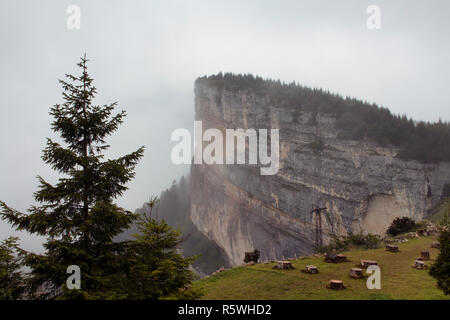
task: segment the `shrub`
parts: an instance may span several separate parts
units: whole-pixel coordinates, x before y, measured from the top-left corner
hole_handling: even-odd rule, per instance
[[[348,249],[349,245],[345,238],[341,238],[335,237],[331,239],[329,244],[325,246],[321,246],[315,249],[316,252],[321,253],[336,252],[340,252],[344,251]]]
[[[370,233],[366,235],[349,233],[349,235],[342,237],[333,237],[328,245],[317,248],[316,252],[322,253],[333,252],[340,252],[348,250],[351,247],[355,247],[369,249],[375,249],[380,247],[382,241],[381,237]]]
[[[245,252],[245,256],[244,261],[246,263],[248,263],[252,261],[256,263],[258,262],[260,256],[260,252],[256,249],[252,252]]]
[[[363,247],[367,249],[375,249],[379,247],[381,242],[381,237],[370,233],[366,235],[358,234],[357,235],[351,234],[347,237],[349,237],[350,244],[359,247]]]
[[[407,217],[404,217],[400,218],[395,218],[391,225],[387,230],[387,234],[392,236],[396,236],[400,234],[412,231],[416,228],[417,225],[416,225],[415,221]]]

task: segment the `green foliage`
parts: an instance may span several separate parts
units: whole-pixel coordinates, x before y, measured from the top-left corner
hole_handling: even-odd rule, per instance
[[[180,232],[172,229],[164,220],[159,221],[152,217],[151,213],[157,202],[157,198],[152,198],[149,203],[150,213],[141,217],[138,223],[139,232],[135,236],[136,242],[128,252],[128,260],[131,261],[129,273],[126,284],[128,299],[158,299],[172,297],[186,299],[191,299],[199,297],[200,293],[191,289],[190,284],[196,275],[188,269],[196,257],[184,258],[181,254],[177,252],[177,247],[180,242]]]
[[[185,256],[199,255],[198,259],[195,260],[192,265],[198,270],[206,274],[210,274],[223,266],[228,267],[224,252],[215,242],[209,239],[200,232],[191,220],[190,211],[191,204],[190,199],[190,177],[182,177],[177,184],[174,182],[170,188],[162,192],[160,201],[157,212],[157,217],[162,218],[171,226],[182,230],[182,241],[180,246]]]
[[[357,247],[362,247],[366,249],[375,249],[380,247],[381,243],[382,240],[380,236],[372,234],[368,233],[370,234],[364,235],[360,234],[354,235],[356,234],[351,234],[349,235],[349,239],[351,244]]]
[[[35,200],[39,205],[30,207],[28,214],[21,213],[0,202],[2,209],[1,216],[17,229],[47,237],[44,255],[27,254],[24,261],[31,269],[30,290],[35,293],[35,298],[51,298],[57,297],[61,299],[75,298],[96,299],[126,298],[122,283],[130,264],[125,258],[131,244],[114,242],[113,237],[127,228],[136,219],[136,215],[116,205],[112,202],[127,189],[126,185],[134,176],[134,169],[143,155],[143,146],[134,152],[116,159],[103,160],[102,152],[108,148],[105,139],[118,129],[125,116],[125,111],[112,115],[117,103],[101,106],[93,105],[93,100],[97,92],[87,71],[87,60],[85,56],[78,65],[81,69],[81,76],[66,75],[67,81],[60,80],[63,90],[64,103],[54,105],[49,113],[53,116],[52,129],[59,133],[64,145],[47,138],[47,145],[43,152],[42,159],[63,176],[54,186],[39,176],[39,189],[35,194]],[[64,287],[67,277],[66,273],[68,265],[78,265],[81,270],[81,290],[77,292]],[[44,288],[44,294],[37,294]]]
[[[22,263],[22,255],[23,251],[19,248],[17,241],[18,241],[18,237],[10,237],[0,242],[0,300],[15,300],[21,298],[25,291],[24,280],[20,271]]]
[[[132,153],[113,160],[104,160],[103,152],[109,147],[104,139],[117,130],[125,115],[124,111],[113,115],[116,102],[102,107],[91,104],[97,92],[88,74],[86,64],[88,60],[84,57],[78,65],[82,70],[81,76],[66,75],[70,82],[62,81],[64,103],[50,108],[53,118],[52,129],[61,135],[64,146],[48,138],[42,159],[64,177],[54,186],[39,176],[39,189],[35,194],[35,199],[41,206],[31,206],[28,214],[21,213],[0,202],[2,208],[1,217],[19,229],[47,237],[44,254],[23,253],[24,264],[32,269],[27,288],[35,299],[157,299],[170,295],[184,298],[197,297],[198,293],[187,288],[195,275],[188,268],[194,258],[185,258],[176,252],[180,236],[166,224],[149,217],[144,221],[139,221],[139,234],[134,241],[114,241],[115,237],[137,220],[138,216],[116,205],[113,201],[127,189],[126,185],[134,176],[134,169],[143,155],[144,146]],[[81,290],[71,290],[66,287],[67,269],[71,265],[77,265],[81,271]],[[156,205],[157,199],[152,199],[150,206]],[[8,245],[14,248],[15,244],[11,241]],[[5,248],[6,259],[9,253]]]
[[[162,192],[159,202],[153,213],[155,219],[164,219],[168,225],[181,231],[181,242],[179,246],[185,256],[191,256],[198,255],[198,257],[191,265],[202,274],[210,274],[223,266],[229,268],[223,249],[218,246],[215,242],[203,235],[193,223],[190,214],[190,176],[184,177],[183,175],[178,182],[173,181],[172,186]],[[133,239],[132,235],[138,231],[137,225],[134,225],[118,238],[122,240]],[[147,203],[141,208],[135,211],[141,216],[150,214],[150,209]]]
[[[431,266],[430,271],[430,275],[437,279],[439,288],[441,288],[446,295],[450,295],[450,232],[448,227],[442,229],[439,237],[440,247],[440,252],[438,257],[435,263]]]
[[[392,236],[396,236],[403,233],[410,232],[416,229],[417,226],[414,220],[413,220],[408,217],[404,217],[400,218],[395,218],[391,225],[387,230],[387,234]]]
[[[347,236],[341,237],[336,236],[331,239],[328,245],[317,248],[315,252],[321,253],[338,252],[342,252],[353,248],[376,249],[380,247],[382,241],[381,237],[370,233],[366,235],[362,234],[357,234],[349,233]]]
[[[337,118],[336,128],[340,130],[340,138],[355,140],[361,140],[366,139],[375,141],[384,146],[391,145],[398,147],[399,151],[398,158],[416,160],[426,163],[432,163],[450,160],[450,123],[441,121],[434,123],[413,121],[405,116],[394,115],[386,108],[348,97],[344,97],[316,88],[312,89],[293,83],[286,84],[273,80],[268,80],[250,75],[235,75],[230,73],[220,74],[198,78],[196,83],[204,83],[215,87],[219,90],[238,91],[248,91],[270,98],[272,105],[284,105],[315,114],[320,113],[332,114]],[[219,108],[222,102],[218,98]]]

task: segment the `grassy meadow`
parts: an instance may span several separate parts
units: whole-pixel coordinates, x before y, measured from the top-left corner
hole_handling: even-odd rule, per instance
[[[418,270],[411,267],[422,251],[430,250],[431,260],[425,263],[430,266],[439,253],[438,249],[430,248],[430,244],[438,238],[434,236],[430,236],[412,240],[398,245],[400,252],[396,253],[388,252],[383,248],[370,250],[362,249],[352,249],[343,253],[351,261],[337,264],[325,263],[323,257],[319,255],[301,258],[291,261],[295,269],[291,270],[277,270],[272,269],[275,263],[261,264],[233,268],[209,277],[194,282],[193,287],[202,290],[204,294],[203,299],[235,299],[239,300],[254,299],[295,299],[319,300],[325,299],[448,299],[441,290],[437,288],[436,281],[428,274],[428,270]],[[366,285],[366,279],[352,279],[349,275],[350,269],[358,264],[361,259],[376,260],[381,270],[381,290],[369,290]],[[346,289],[337,291],[326,289],[326,285],[330,279],[342,280]],[[307,265],[317,265],[320,274],[308,274],[300,271]]]

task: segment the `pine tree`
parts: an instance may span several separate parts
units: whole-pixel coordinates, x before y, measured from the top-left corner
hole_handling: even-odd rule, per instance
[[[450,232],[447,225],[447,228],[442,229],[439,237],[440,247],[440,252],[438,257],[435,263],[431,266],[430,271],[430,275],[436,278],[439,287],[443,290],[446,295],[450,295]]]
[[[132,249],[128,250],[128,260],[133,262],[130,268],[130,277],[125,285],[128,290],[128,297],[131,299],[157,299],[166,298],[193,299],[198,298],[201,294],[200,292],[191,288],[190,284],[196,275],[188,268],[197,257],[184,258],[178,251],[178,247],[181,241],[180,239],[181,231],[172,229],[164,220],[159,220],[153,216],[153,212],[160,200],[153,196],[147,204],[149,210],[140,217],[138,223],[139,233],[135,234],[136,241]]]
[[[138,216],[116,205],[113,201],[127,189],[126,185],[134,176],[134,170],[144,152],[144,146],[132,153],[113,160],[105,160],[102,153],[108,148],[105,139],[117,130],[126,114],[125,110],[113,115],[117,103],[102,106],[94,105],[93,100],[97,92],[87,70],[88,59],[84,56],[78,64],[81,69],[81,75],[77,76],[66,74],[66,81],[60,80],[63,90],[64,103],[53,106],[50,113],[53,117],[52,130],[59,133],[64,145],[49,139],[43,153],[42,159],[63,176],[54,186],[38,176],[39,189],[35,194],[35,200],[39,205],[32,206],[27,214],[21,213],[0,202],[2,218],[8,221],[17,229],[48,237],[44,247],[45,255],[27,254],[25,262],[32,270],[30,288],[36,294],[36,298],[58,297],[63,298],[124,298],[124,290],[121,286],[129,268],[129,262],[125,259],[129,243],[113,241],[114,236],[126,229]],[[81,290],[68,290],[65,285],[67,278],[67,267],[71,265],[78,265],[81,270]]]
[[[449,216],[450,207],[448,207],[446,212],[440,224],[440,233],[439,238],[440,248],[440,252],[437,259],[430,269],[430,275],[434,277],[437,281],[439,287],[443,290],[446,295],[450,295],[450,229]]]
[[[24,288],[25,280],[20,271],[22,264],[22,255],[23,251],[19,248],[17,241],[18,241],[18,237],[10,237],[0,242],[0,300],[15,300],[21,298],[25,291],[25,286]]]

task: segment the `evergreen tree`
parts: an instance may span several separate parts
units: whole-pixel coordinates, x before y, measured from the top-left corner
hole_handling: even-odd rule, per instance
[[[438,257],[435,263],[431,266],[430,271],[430,275],[437,279],[439,287],[443,290],[446,295],[450,295],[450,223],[449,219],[450,207],[449,205],[442,219],[439,224],[441,230],[439,238],[440,246],[440,252]]]
[[[44,255],[27,254],[25,262],[31,269],[30,290],[36,294],[36,298],[56,297],[65,298],[126,298],[121,284],[127,276],[129,262],[125,259],[129,244],[113,242],[113,237],[128,228],[137,216],[112,202],[127,189],[126,185],[134,176],[134,169],[143,155],[144,146],[132,153],[113,160],[105,160],[102,154],[108,147],[104,139],[117,130],[126,114],[124,111],[113,115],[117,103],[101,106],[93,105],[93,100],[97,92],[87,70],[87,60],[85,55],[78,64],[81,69],[81,75],[75,76],[67,74],[66,81],[60,80],[63,90],[63,104],[58,104],[52,107],[50,113],[53,117],[52,129],[61,135],[64,145],[49,139],[43,153],[42,159],[63,176],[54,186],[38,176],[39,189],[35,194],[35,199],[39,204],[30,208],[28,214],[20,213],[0,201],[2,218],[8,221],[17,229],[47,237]],[[78,265],[81,270],[81,290],[68,290],[65,285],[67,278],[67,267],[71,265]],[[43,294],[35,293],[45,289]]]
[[[182,254],[178,253],[180,241],[181,231],[172,229],[164,220],[158,221],[153,215],[155,209],[159,201],[155,196],[147,204],[149,208],[148,213],[144,213],[139,219],[138,224],[139,233],[135,234],[136,241],[132,248],[128,252],[128,260],[133,262],[130,267],[129,273],[130,275],[125,285],[128,289],[128,297],[131,299],[153,299],[170,298],[193,299],[198,298],[201,294],[197,290],[193,290],[190,286],[191,281],[195,278],[195,274],[188,268],[197,257],[184,258]]]
[[[430,275],[437,279],[438,285],[444,292],[446,295],[450,295],[450,231],[447,223],[447,226],[442,228],[439,238],[440,246],[440,252],[438,257],[435,263],[431,266],[430,271]]]
[[[24,280],[21,274],[20,270],[22,263],[22,251],[17,244],[18,238],[16,237],[10,237],[0,242],[0,300],[15,300],[21,298],[24,292]]]

